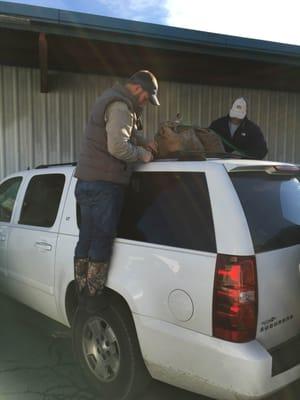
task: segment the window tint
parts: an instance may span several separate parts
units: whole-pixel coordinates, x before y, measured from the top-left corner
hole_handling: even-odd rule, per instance
[[[245,172],[243,173],[232,173],[231,178],[239,197],[247,219],[254,246],[256,252],[260,252],[282,248],[298,244],[300,243],[300,188],[299,177],[285,176],[276,176],[268,174],[264,172]]]
[[[204,251],[215,252],[216,246],[209,195],[205,175],[200,173],[167,173],[156,172],[152,173],[134,173],[126,194],[118,233],[119,237],[133,240]]]
[[[32,178],[28,186],[23,203],[19,224],[47,227],[51,227],[55,222],[64,186],[65,178],[64,174],[47,174],[43,175],[38,175]]]
[[[0,221],[5,222],[10,222],[15,201],[18,191],[19,188],[22,181],[22,177],[16,177],[8,180],[3,183],[0,187]]]

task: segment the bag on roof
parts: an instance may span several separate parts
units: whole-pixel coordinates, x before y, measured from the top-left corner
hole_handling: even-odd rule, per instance
[[[167,121],[161,124],[159,132],[156,134],[155,139],[158,144],[158,157],[165,157],[173,153],[182,152],[198,152],[204,155],[219,153],[225,153],[225,149],[219,136],[211,129],[185,125],[171,121]]]

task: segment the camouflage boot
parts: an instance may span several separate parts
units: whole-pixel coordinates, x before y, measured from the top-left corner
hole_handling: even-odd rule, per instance
[[[99,297],[103,292],[107,278],[108,272],[108,263],[100,262],[94,262],[90,261],[88,264],[87,281],[87,311],[90,313],[94,313],[97,309],[97,307],[106,306],[106,302],[104,296],[100,298],[99,302]]]
[[[77,296],[78,296],[79,306],[82,305],[83,301],[83,297],[87,283],[87,279],[88,265],[89,259],[87,258],[74,258],[74,270],[75,284]]]

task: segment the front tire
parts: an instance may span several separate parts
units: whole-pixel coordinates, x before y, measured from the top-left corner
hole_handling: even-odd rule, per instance
[[[83,310],[79,309],[75,316],[72,328],[73,332],[73,350],[83,372],[85,377],[92,388],[93,388],[105,398],[111,400],[128,400],[134,398],[145,390],[151,379],[142,358],[132,318],[126,306],[118,302],[119,303],[111,303],[107,308],[101,309],[92,315]]]

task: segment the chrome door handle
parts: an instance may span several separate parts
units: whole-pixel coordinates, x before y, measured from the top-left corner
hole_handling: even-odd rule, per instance
[[[51,251],[52,249],[52,245],[46,242],[42,242],[41,240],[41,242],[37,242],[35,243],[35,247],[36,247],[43,250]]]
[[[0,241],[6,241],[7,237],[8,236],[0,234]]]

